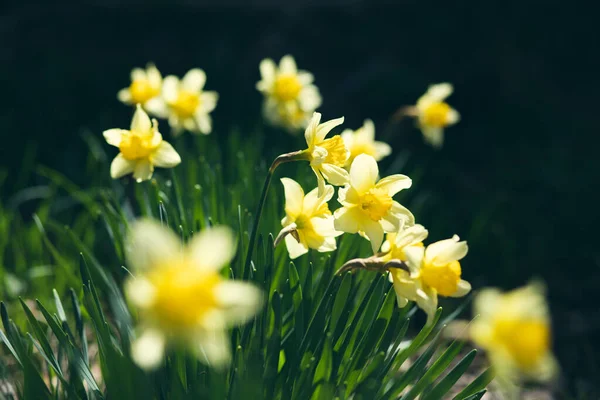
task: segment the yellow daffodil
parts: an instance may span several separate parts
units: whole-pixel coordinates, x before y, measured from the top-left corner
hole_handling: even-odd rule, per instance
[[[170,144],[163,140],[162,136],[158,130],[158,125],[156,120],[151,121],[139,104],[132,119],[130,130],[118,129],[110,129],[103,132],[104,137],[109,144],[119,148],[120,152],[111,164],[111,178],[116,179],[125,175],[132,173],[137,182],[148,180],[152,177],[154,167],[170,168],[179,164],[181,160],[179,155]]]
[[[355,158],[350,168],[350,177],[349,184],[338,190],[338,200],[343,206],[334,212],[335,228],[340,231],[351,233],[360,233],[367,237],[371,242],[373,253],[377,252],[383,241],[384,232],[398,232],[406,226],[412,226],[414,222],[414,217],[411,212],[393,199],[394,195],[403,189],[409,188],[412,183],[410,178],[400,174],[392,175],[377,181],[379,172],[375,159],[371,155],[361,154]]]
[[[162,94],[166,107],[165,111],[174,134],[180,134],[184,129],[194,133],[209,134],[212,130],[212,121],[209,113],[215,109],[218,98],[218,94],[213,91],[203,91],[206,80],[206,75],[204,71],[196,68],[188,71],[181,80],[175,76],[170,75],[164,78],[162,90]]]
[[[383,259],[387,260],[396,259],[394,260],[408,261],[404,250],[412,246],[418,246],[423,247],[423,241],[428,237],[428,232],[423,225],[417,224],[414,225],[398,232],[386,233],[386,239],[381,247],[381,253],[384,253]]]
[[[131,73],[131,82],[130,86],[119,91],[117,96],[119,100],[125,104],[134,105],[140,104],[147,112],[161,116],[162,104],[162,99],[160,98],[162,83],[162,77],[160,72],[154,65],[150,63],[145,70],[140,68],[134,68]]]
[[[367,154],[375,158],[376,161],[380,161],[383,158],[391,154],[391,148],[387,143],[375,141],[375,128],[373,123],[370,119],[366,119],[362,127],[354,131],[348,129],[342,132],[341,136],[346,146],[350,152],[350,156],[346,164],[347,168],[351,165],[353,160],[360,154]]]
[[[287,54],[280,61],[278,67],[272,59],[264,59],[259,65],[261,79],[256,85],[257,89],[265,96],[263,110],[265,117],[271,124],[284,127],[293,132],[306,127],[309,121],[312,112],[321,105],[322,100],[317,87],[313,84],[314,78],[312,74],[306,71],[298,70],[294,58]]]
[[[306,151],[312,169],[317,177],[318,185],[318,196],[322,196],[325,190],[325,180],[331,184],[338,186],[345,185],[349,180],[349,173],[343,168],[349,156],[349,152],[345,145],[343,140],[339,134],[327,139],[324,138],[333,128],[343,123],[344,119],[343,117],[320,123],[321,117],[320,113],[315,112],[308,126],[305,131],[305,137],[308,147]]]
[[[138,335],[131,348],[133,360],[142,367],[150,369],[158,366],[164,358],[165,349],[168,345],[185,346],[202,361],[218,369],[229,364],[231,358],[230,341],[227,329],[232,326],[242,324],[255,316],[262,304],[262,293],[254,286],[246,282],[227,280],[222,277],[220,270],[231,261],[235,253],[234,234],[227,227],[214,227],[201,232],[192,238],[189,244],[184,248],[178,238],[173,232],[153,221],[147,220],[134,223],[129,235],[127,258],[133,274],[125,283],[125,293],[128,300],[139,312]]]
[[[485,289],[478,293],[474,300],[474,312],[476,316],[470,328],[470,335],[475,344],[488,352],[489,358],[501,383],[509,393],[511,398],[518,398],[518,383],[522,380],[548,381],[557,373],[557,364],[551,352],[551,332],[549,311],[545,298],[543,285],[535,283],[505,293],[493,288]]]
[[[438,304],[438,295],[449,297],[461,297],[467,294],[471,289],[470,283],[461,279],[461,266],[459,261],[468,253],[468,247],[465,241],[460,241],[456,234],[452,239],[442,240],[424,247],[417,244],[424,235],[424,231],[409,233],[403,242],[404,246],[401,254],[406,258],[406,263],[410,270],[410,273],[398,268],[390,269],[391,280],[398,299],[398,304],[401,308],[406,305],[408,300],[416,302],[418,306],[427,313],[429,323],[436,312]],[[396,237],[396,243],[398,243],[398,237]]]
[[[458,122],[460,118],[459,113],[445,102],[445,99],[453,93],[453,86],[448,83],[441,83],[430,86],[425,94],[418,99],[415,109],[418,120],[418,124],[424,136],[424,139],[433,146],[437,148],[442,147],[444,136],[444,128]]]
[[[328,252],[336,249],[336,237],[342,234],[334,229],[333,217],[327,203],[333,197],[334,191],[332,186],[326,184],[324,195],[320,197],[317,194],[318,189],[314,189],[305,195],[301,186],[294,180],[282,177],[281,181],[284,187],[285,199],[285,209],[286,215],[281,222],[283,227],[282,233],[286,235],[285,240],[286,246],[291,259],[294,259],[308,252],[309,248],[322,252]]]

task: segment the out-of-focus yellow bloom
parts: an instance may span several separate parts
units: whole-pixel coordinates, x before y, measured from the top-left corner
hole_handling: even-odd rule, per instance
[[[286,215],[281,222],[287,235],[285,239],[286,246],[291,259],[294,259],[308,252],[309,248],[322,252],[328,252],[336,249],[336,237],[342,234],[334,229],[334,220],[327,203],[333,197],[334,191],[332,186],[326,184],[324,195],[318,198],[317,187],[305,195],[301,186],[294,180],[282,177],[281,181],[284,187],[285,199],[285,209]]]
[[[212,121],[209,113],[215,109],[219,95],[214,91],[203,91],[206,80],[206,75],[204,71],[196,68],[188,71],[181,80],[175,76],[170,75],[164,78],[162,90],[162,96],[164,100],[165,106],[163,113],[167,118],[174,134],[180,134],[184,129],[194,133],[210,134],[212,130]]]
[[[375,141],[375,128],[371,119],[366,119],[362,127],[354,131],[347,129],[342,132],[341,136],[344,141],[346,146],[350,152],[350,156],[346,164],[347,168],[351,165],[353,160],[360,154],[367,154],[375,158],[376,161],[379,161],[390,154],[392,149],[387,143]]]
[[[461,266],[459,261],[468,253],[468,247],[465,241],[460,242],[458,236],[431,244],[426,247],[420,246],[415,241],[424,236],[422,231],[420,235],[415,234],[413,239],[407,238],[402,254],[411,272],[409,273],[401,269],[394,268],[389,271],[397,297],[399,306],[403,307],[407,304],[407,300],[415,301],[419,307],[427,313],[429,323],[432,319],[438,306],[438,295],[449,297],[461,297],[467,294],[471,289],[471,285],[466,281],[461,279]]]
[[[170,144],[163,140],[162,136],[158,130],[158,125],[156,120],[151,121],[139,104],[132,119],[130,130],[118,129],[110,129],[103,132],[104,137],[109,144],[119,148],[120,152],[111,164],[111,178],[116,179],[125,175],[132,173],[137,182],[148,180],[152,177],[154,167],[170,168],[179,164],[181,160],[179,155]]]
[[[265,96],[263,111],[265,117],[271,124],[283,127],[294,133],[307,126],[313,111],[321,105],[322,100],[317,87],[313,84],[314,78],[311,73],[297,69],[294,57],[287,55],[280,60],[278,67],[272,59],[264,59],[260,64],[261,79],[256,85],[257,89]]]
[[[306,151],[310,162],[311,167],[317,177],[318,183],[318,196],[322,197],[325,191],[325,180],[331,184],[338,186],[345,185],[349,180],[349,173],[343,168],[349,156],[349,152],[345,145],[343,140],[339,134],[327,139],[324,138],[333,128],[343,123],[344,119],[343,117],[321,123],[321,114],[315,111],[308,126],[305,131],[305,137],[308,147]]]
[[[416,111],[418,120],[418,124],[424,136],[425,140],[437,149],[443,145],[444,135],[444,128],[458,122],[460,118],[459,113],[445,102],[445,99],[453,93],[453,86],[448,83],[435,84],[430,86],[425,94],[418,99],[416,106]]]
[[[135,275],[125,282],[125,293],[127,298],[139,311],[138,337],[132,344],[132,357],[137,364],[148,369],[158,366],[164,357],[165,348],[169,343],[187,346],[202,361],[216,368],[225,367],[231,360],[230,340],[226,330],[232,326],[241,324],[255,316],[262,304],[262,294],[257,288],[246,282],[224,280],[219,270],[230,262],[235,253],[234,235],[228,227],[217,227],[205,230],[196,235],[184,249],[175,233],[153,221],[147,220],[134,223],[129,236],[127,257]]]
[[[131,73],[131,82],[130,86],[119,91],[117,96],[120,101],[126,104],[133,105],[140,104],[148,112],[152,114],[159,114],[162,109],[162,99],[160,98],[162,83],[162,77],[160,72],[153,64],[149,63],[145,70],[140,68],[134,68]]]
[[[377,252],[383,241],[384,232],[398,232],[405,227],[414,225],[414,217],[410,211],[393,200],[393,196],[403,189],[409,188],[412,183],[410,178],[400,174],[392,175],[377,181],[379,172],[375,159],[371,155],[361,154],[356,157],[350,168],[350,182],[338,191],[338,200],[343,206],[334,212],[335,228],[340,231],[351,233],[360,233],[371,241],[373,252]]]
[[[535,283],[505,293],[493,288],[481,290],[474,299],[474,314],[478,315],[474,320],[470,328],[470,336],[476,345],[486,350],[500,382],[508,392],[511,398],[518,398],[518,383],[522,380],[548,381],[557,373],[557,363],[551,352],[551,332],[549,312],[545,299],[543,284]]]

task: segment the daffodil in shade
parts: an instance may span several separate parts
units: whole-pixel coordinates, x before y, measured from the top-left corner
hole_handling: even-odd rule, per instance
[[[408,300],[413,301],[428,315],[428,323],[432,320],[438,306],[438,296],[453,297],[461,297],[467,294],[471,289],[471,285],[466,281],[461,279],[461,265],[459,261],[468,253],[468,247],[466,241],[461,241],[457,235],[452,238],[430,244],[426,248],[418,243],[427,235],[425,230],[406,233],[404,238],[399,235],[395,238],[396,250],[398,252],[398,243],[403,242],[401,253],[397,254],[404,257],[411,273],[395,268],[390,270],[391,280],[397,296],[399,306],[404,307]]]
[[[261,76],[261,80],[256,84],[256,88],[265,96],[263,110],[265,117],[271,124],[284,127],[293,132],[306,127],[309,121],[311,113],[321,105],[322,100],[317,87],[313,84],[314,78],[312,74],[306,71],[298,70],[294,58],[290,55],[283,56],[277,66],[272,59],[263,59],[259,67]]]
[[[128,300],[138,311],[137,339],[132,343],[131,354],[134,361],[143,368],[150,369],[157,367],[164,358],[165,350],[169,347],[186,347],[201,361],[215,368],[222,368],[228,365],[231,359],[230,339],[227,328],[244,323],[254,317],[262,306],[262,295],[259,289],[249,283],[224,279],[220,273],[221,269],[229,263],[235,254],[235,242],[233,232],[227,227],[213,227],[196,234],[185,247],[172,231],[151,220],[140,220],[132,226],[129,235],[127,249],[127,260],[133,274],[125,283],[125,293]]]
[[[156,120],[151,121],[142,107],[138,104],[131,123],[130,130],[120,129],[110,129],[102,132],[108,144],[119,148],[120,152],[115,158],[111,164],[110,172],[113,179],[132,173],[137,182],[148,180],[153,176],[154,167],[171,168],[182,162],[180,156],[170,144],[163,140]]]
[[[360,154],[367,154],[375,158],[376,161],[379,161],[390,154],[392,149],[387,143],[375,141],[375,129],[373,121],[369,119],[366,119],[362,127],[354,131],[347,129],[342,132],[341,136],[346,146],[350,152],[350,156],[346,164],[347,168],[351,165],[353,160]]]
[[[412,182],[410,178],[404,175],[392,175],[378,180],[379,171],[376,160],[371,155],[361,154],[355,158],[350,168],[350,182],[338,191],[338,200],[343,206],[334,212],[335,221],[334,225],[337,230],[349,233],[360,233],[371,241],[372,249],[374,253],[378,251],[383,241],[384,232],[398,232],[406,227],[414,225],[414,217],[410,211],[392,199],[394,195],[404,189],[410,188]]]
[[[311,167],[317,177],[318,185],[318,195],[322,196],[325,190],[325,180],[333,185],[339,186],[347,184],[349,180],[349,173],[343,168],[350,154],[339,134],[325,140],[326,135],[335,127],[342,124],[344,120],[343,117],[320,123],[321,117],[320,113],[314,112],[309,124],[305,131],[305,137],[308,148],[304,151],[307,155]]]
[[[150,62],[145,69],[139,68],[134,68],[131,73],[131,82],[130,86],[119,91],[117,95],[118,99],[125,104],[134,105],[140,104],[147,112],[160,116],[163,102],[160,96],[162,85],[162,76],[159,70]]]
[[[218,99],[218,94],[214,91],[203,91],[206,80],[206,75],[204,71],[196,68],[188,71],[181,80],[175,76],[170,75],[164,78],[162,90],[162,95],[166,107],[164,113],[167,118],[174,134],[180,134],[184,129],[194,133],[210,134],[212,130],[212,121],[209,114],[215,109]]]
[[[470,327],[470,336],[476,345],[486,350],[499,382],[503,385],[510,398],[517,399],[519,390],[518,386],[523,380],[547,381],[556,375],[558,368],[557,363],[551,352],[551,331],[549,311],[545,298],[545,289],[542,283],[538,282],[504,293],[497,289],[491,288],[481,290],[474,299],[474,310],[475,318]]]
[[[449,83],[434,84],[430,86],[425,94],[419,98],[413,111],[418,119],[417,123],[421,130],[426,141],[434,147],[439,148],[443,145],[444,137],[444,128],[445,128],[458,122],[460,118],[460,114],[445,101],[447,97],[451,95],[453,91],[453,86]]]
[[[323,252],[328,252],[336,249],[336,237],[342,234],[334,229],[333,216],[326,203],[333,197],[334,191],[332,186],[326,185],[324,195],[319,197],[316,188],[305,195],[301,186],[294,180],[282,177],[281,181],[284,187],[285,199],[285,209],[286,215],[281,222],[283,227],[278,239],[283,235],[290,258],[294,259],[308,252],[308,248]]]

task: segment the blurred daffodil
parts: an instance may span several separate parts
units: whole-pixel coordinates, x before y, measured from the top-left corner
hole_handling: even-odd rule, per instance
[[[155,115],[160,116],[162,108],[162,99],[160,98],[162,83],[162,76],[158,69],[153,64],[149,63],[145,70],[140,68],[134,68],[131,73],[131,82],[130,86],[119,91],[117,96],[120,101],[126,104],[133,105],[139,104],[148,112]]]
[[[459,121],[460,117],[459,113],[445,102],[445,99],[453,93],[453,86],[449,83],[435,84],[430,86],[425,94],[419,98],[415,107],[417,122],[423,134],[425,140],[434,147],[439,148],[443,145],[444,135],[444,128],[456,123]]]
[[[323,196],[319,197],[316,188],[305,195],[301,186],[294,180],[282,177],[281,181],[284,187],[285,199],[285,209],[286,215],[281,222],[283,227],[278,239],[284,236],[286,245],[290,258],[294,259],[308,252],[309,248],[322,252],[328,252],[336,249],[336,237],[342,234],[334,229],[334,220],[327,203],[333,197],[334,191],[332,186],[326,184]]]
[[[370,239],[373,252],[377,252],[383,241],[384,232],[397,232],[405,227],[412,226],[414,222],[414,217],[411,212],[393,199],[394,195],[403,189],[409,188],[412,183],[411,178],[399,174],[389,176],[378,181],[379,170],[375,160],[371,155],[361,154],[355,158],[350,168],[350,182],[338,191],[338,200],[343,206],[334,212],[335,228],[340,231],[351,233],[360,233]]]
[[[174,134],[180,134],[184,129],[194,133],[210,134],[212,130],[212,121],[209,114],[215,109],[219,95],[214,91],[203,91],[206,80],[206,75],[204,71],[198,68],[188,71],[181,80],[175,76],[170,75],[164,78],[162,90],[162,96],[166,105],[165,113]]]
[[[210,228],[195,235],[184,249],[175,233],[153,221],[137,221],[132,227],[129,236],[127,258],[135,276],[128,278],[125,284],[125,293],[129,302],[139,310],[138,338],[131,344],[132,357],[137,364],[146,369],[156,368],[164,358],[165,349],[169,345],[186,347],[202,361],[215,368],[227,367],[231,359],[230,340],[227,328],[242,324],[255,316],[262,304],[262,293],[254,286],[246,282],[225,280],[218,271],[230,262],[235,253],[234,236],[230,229],[223,227]]]
[[[313,111],[321,105],[322,100],[317,87],[313,84],[314,78],[312,74],[306,71],[298,70],[294,58],[287,54],[280,61],[278,67],[272,59],[263,59],[259,66],[261,79],[256,85],[257,89],[265,96],[263,111],[266,119],[275,126],[281,126],[293,132],[306,127]]]
[[[132,119],[130,130],[118,129],[110,129],[103,132],[104,137],[109,144],[119,148],[120,152],[112,162],[110,172],[113,179],[132,173],[137,182],[148,180],[152,177],[154,167],[170,168],[179,164],[181,160],[179,155],[170,144],[163,140],[162,136],[158,130],[158,125],[156,120],[151,121],[139,103]]]
[[[362,127],[354,131],[347,129],[342,132],[341,136],[346,146],[350,152],[350,156],[346,164],[347,168],[351,165],[353,160],[360,154],[367,154],[374,157],[377,162],[391,153],[391,148],[387,143],[375,141],[375,128],[372,120],[366,119]]]
[[[543,285],[538,282],[505,293],[493,288],[481,290],[474,299],[474,312],[476,316],[470,327],[470,335],[475,344],[487,351],[499,382],[504,388],[511,399],[518,399],[518,383],[523,380],[547,381],[557,374],[557,363],[551,352],[551,335],[550,318]]]
[[[320,123],[321,117],[320,113],[315,112],[308,126],[305,131],[305,137],[308,148],[305,150],[312,169],[317,177],[318,185],[318,197],[323,196],[325,189],[325,180],[333,185],[339,186],[347,184],[349,180],[349,173],[343,168],[349,156],[349,152],[345,145],[343,140],[339,134],[327,139],[324,138],[333,128],[343,123],[344,119],[343,117]]]
[[[395,268],[390,270],[390,274],[400,307],[404,307],[409,300],[416,302],[419,307],[428,314],[428,322],[432,320],[438,305],[438,295],[449,297],[461,297],[467,294],[471,289],[471,285],[466,281],[461,279],[461,266],[459,261],[468,253],[468,247],[466,241],[459,241],[457,234],[452,238],[436,242],[425,247],[418,245],[419,241],[426,236],[425,230],[407,233],[405,239],[401,237],[402,233],[394,239],[397,244],[399,237],[404,244],[403,251],[399,255],[404,256],[410,272]]]

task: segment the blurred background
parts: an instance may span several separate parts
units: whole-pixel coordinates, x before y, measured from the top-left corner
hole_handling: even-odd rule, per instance
[[[596,159],[600,141],[597,123],[600,62],[597,19],[593,12],[560,1],[528,2],[308,1],[163,1],[82,1],[57,5],[15,0],[4,4],[0,21],[0,168],[9,172],[1,190],[2,202],[28,217],[35,206],[26,189],[42,182],[34,167],[41,164],[60,171],[84,188],[87,179],[82,172],[89,148],[81,138],[82,131],[98,135],[106,128],[128,126],[132,111],[117,102],[116,91],[129,85],[129,71],[152,60],[163,74],[183,75],[191,67],[201,67],[208,73],[207,90],[217,90],[221,97],[214,115],[214,133],[226,141],[229,130],[250,131],[260,125],[261,96],[255,89],[260,59],[293,54],[300,68],[313,72],[325,103],[320,109],[326,119],[345,115],[347,128],[357,129],[366,117],[374,120],[378,139],[389,142],[399,156],[382,164],[392,173],[414,171],[413,202],[418,220],[430,229],[432,240],[456,234],[469,240],[470,250],[462,271],[475,288],[492,285],[510,289],[536,278],[546,281],[554,325],[554,348],[562,367],[561,386],[575,398],[598,398],[600,309],[594,298],[600,284],[600,258],[597,235],[600,173]],[[461,123],[447,129],[445,147],[439,152],[427,146],[412,121],[391,121],[391,117],[401,106],[413,104],[430,83],[453,82],[456,93],[448,100],[462,115]],[[270,135],[286,135],[270,129]]]

